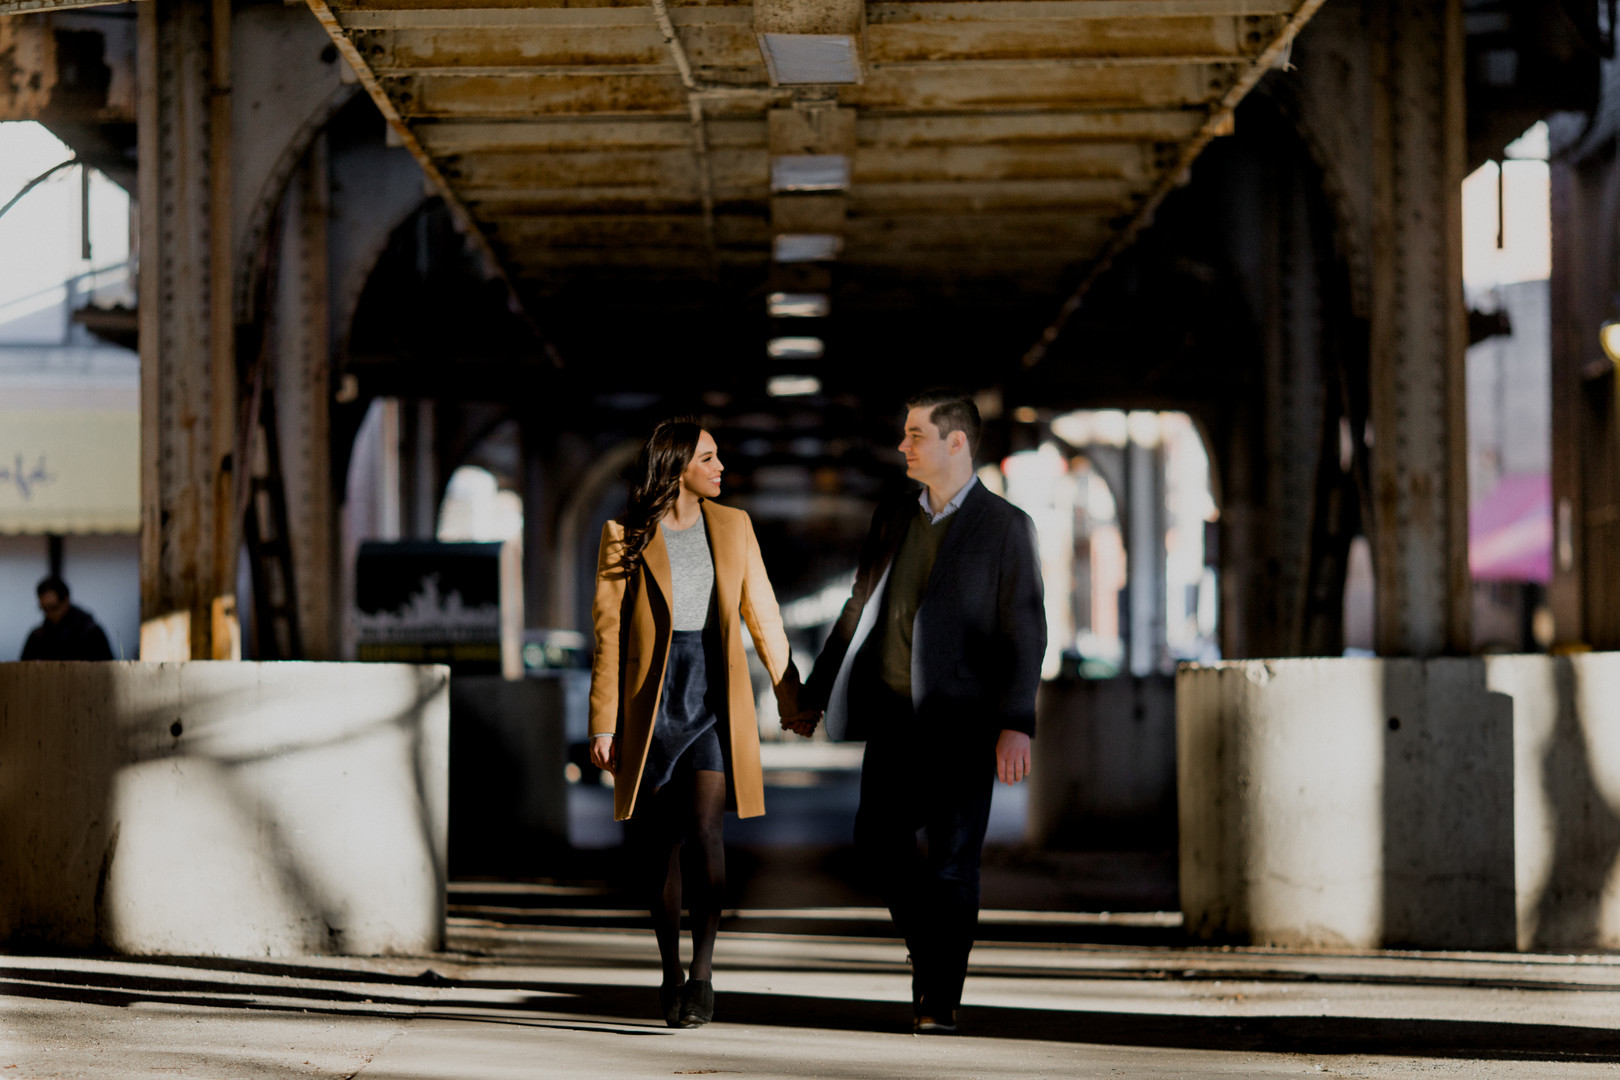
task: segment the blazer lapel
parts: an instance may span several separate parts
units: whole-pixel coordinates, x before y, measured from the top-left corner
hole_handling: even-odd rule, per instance
[[[663,599],[666,611],[673,612],[672,573],[667,550],[662,534],[662,526],[655,526],[654,534],[643,550],[644,565],[650,576],[657,586]]]
[[[942,575],[942,567],[948,567],[971,535],[975,532],[985,508],[985,500],[989,495],[981,482],[976,482],[952,517],[951,525],[945,535],[919,602],[919,608],[925,603]]]
[[[731,527],[732,522],[711,512],[711,503],[706,500],[702,504],[703,516],[715,572],[717,596],[723,619],[726,612],[736,610],[741,599],[732,591],[733,570],[744,566],[743,540],[741,530]]]

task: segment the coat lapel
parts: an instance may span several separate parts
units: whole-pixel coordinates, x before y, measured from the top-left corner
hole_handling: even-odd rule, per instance
[[[672,573],[667,550],[662,534],[662,526],[655,526],[654,534],[643,550],[644,565],[661,593],[666,611],[673,612]]]
[[[919,603],[919,609],[926,601],[944,572],[943,568],[949,567],[962,547],[976,530],[985,509],[989,495],[981,482],[976,482],[952,517],[951,524],[942,542]]]
[[[744,566],[742,531],[732,527],[734,516],[725,516],[711,512],[712,504],[706,499],[702,505],[705,526],[715,569],[716,592],[723,620],[727,612],[736,610],[740,601],[733,588],[733,570]]]

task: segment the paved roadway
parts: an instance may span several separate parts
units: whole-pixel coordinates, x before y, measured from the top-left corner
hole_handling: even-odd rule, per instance
[[[1001,917],[1034,933],[1044,917],[1067,943],[1000,939],[977,949],[959,1038],[917,1037],[908,1032],[907,981],[900,945],[875,935],[733,931],[721,937],[716,1024],[675,1032],[656,1022],[654,947],[646,932],[612,928],[517,925],[480,917],[454,919],[450,953],[423,958],[262,960],[118,959],[0,956],[0,1079],[50,1077],[354,1078],[361,1080],[715,1077],[966,1080],[1090,1077],[1579,1077],[1620,1075],[1620,958],[1386,954],[1319,955],[1078,941],[1101,922],[1011,913]],[[868,912],[800,912],[801,927],[877,926]],[[1113,916],[1119,933],[1165,934],[1164,916]]]

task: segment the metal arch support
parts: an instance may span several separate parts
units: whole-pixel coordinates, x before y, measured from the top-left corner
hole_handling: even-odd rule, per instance
[[[642,440],[630,439],[619,443],[596,458],[569,492],[558,513],[553,548],[555,554],[551,596],[549,597],[550,627],[572,628],[578,600],[578,547],[586,538],[582,532],[589,525],[586,516],[593,511],[611,484],[635,459],[641,448]]]
[[[376,141],[331,146],[332,203],[329,222],[331,251],[330,276],[332,355],[341,363],[347,354],[352,323],[366,283],[385,250],[390,236],[426,203],[431,194],[425,189],[420,168],[410,155],[400,148],[385,146],[380,137]]]
[[[270,379],[278,409],[279,474],[283,482],[290,563],[290,625],[295,628],[302,659],[336,660],[339,644],[336,550],[338,541],[331,473],[331,345],[328,285],[330,189],[327,138],[318,134],[309,146],[285,193],[276,274],[269,346],[274,363]]]
[[[376,105],[395,137],[416,162],[428,185],[444,199],[459,230],[478,253],[488,276],[499,279],[506,287],[512,312],[527,318],[520,298],[509,274],[486,236],[393,103],[368,63],[348,36],[326,0],[305,0],[348,66]]]
[[[343,81],[341,65],[334,53],[328,62],[321,55],[331,44],[322,29],[296,8],[259,6],[243,8],[232,27],[235,62],[233,126],[245,136],[237,141],[233,189],[232,235],[236,269],[233,285],[233,306],[238,324],[253,321],[252,308],[263,266],[259,257],[275,211],[319,132],[356,92],[356,85]]]
[[[1348,268],[1353,312],[1368,318],[1371,306],[1373,187],[1371,175],[1372,157],[1366,150],[1371,122],[1366,103],[1372,98],[1372,72],[1362,11],[1354,6],[1328,5],[1314,17],[1308,31],[1300,35],[1294,56],[1300,75],[1268,81],[1257,90],[1276,102],[1282,115],[1289,119],[1320,174],[1323,191],[1334,214],[1334,241]]]

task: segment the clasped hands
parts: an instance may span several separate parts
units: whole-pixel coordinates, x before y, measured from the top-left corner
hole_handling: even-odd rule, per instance
[[[811,737],[814,733],[823,716],[823,711],[818,709],[809,709],[783,715],[780,721],[780,726],[785,730],[790,731],[807,738]]]

